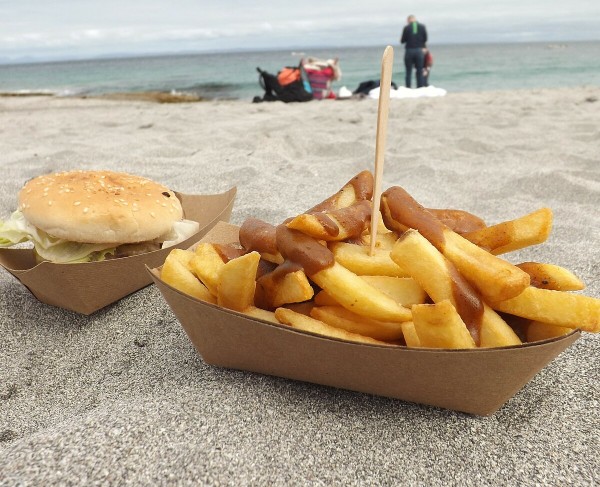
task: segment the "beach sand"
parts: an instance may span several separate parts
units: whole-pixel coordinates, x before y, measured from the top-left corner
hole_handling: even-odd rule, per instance
[[[599,337],[586,334],[544,369],[492,417],[483,418],[390,399],[205,365],[157,290],[152,285],[88,317],[41,304],[7,272],[0,270],[0,485],[401,485],[598,485],[600,481]],[[289,104],[234,101],[168,104],[126,100],[16,97],[0,99],[0,217],[7,218],[16,207],[16,194],[27,179],[51,171],[75,169],[125,170],[155,179],[182,193],[218,193],[237,185],[238,193],[231,221],[237,225],[251,215],[275,224],[323,200],[358,172],[373,165],[377,101],[368,99]],[[425,206],[463,208],[494,224],[548,206],[554,211],[554,230],[545,244],[505,256],[514,263],[529,260],[549,262],[569,268],[589,285],[583,293],[600,299],[600,88],[450,94],[442,98],[391,101],[383,188],[400,184]]]

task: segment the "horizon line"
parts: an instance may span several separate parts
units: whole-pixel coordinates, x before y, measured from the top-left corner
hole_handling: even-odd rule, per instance
[[[53,57],[35,58],[30,55],[22,56],[16,59],[11,59],[0,57],[0,65],[4,66],[30,64],[36,64],[70,62],[82,62],[87,61],[144,58],[176,56],[197,55],[226,54],[272,52],[312,50],[335,49],[368,48],[387,45],[397,46],[399,44],[379,43],[374,44],[356,45],[289,46],[275,49],[258,47],[250,48],[195,50],[195,49],[171,51],[148,51],[137,53],[132,52],[122,53],[109,53],[78,57],[60,56]],[[431,46],[499,45],[540,44],[554,45],[592,43],[600,42],[600,39],[594,39],[584,40],[580,39],[572,40],[554,40],[516,41],[444,42],[432,43]]]

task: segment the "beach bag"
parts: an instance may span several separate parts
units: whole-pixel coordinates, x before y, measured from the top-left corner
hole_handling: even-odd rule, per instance
[[[332,82],[341,79],[341,70],[337,59],[332,59],[324,60],[313,58],[308,58],[300,62],[308,78],[314,99],[320,99],[335,98],[335,94],[332,89]]]
[[[367,80],[360,83],[356,89],[354,90],[353,94],[358,95],[368,95],[371,90],[375,89],[380,87],[380,80]],[[391,84],[391,88],[398,89],[397,85],[392,80]]]
[[[303,102],[312,100],[312,93],[306,89],[304,80],[302,78],[302,73],[301,69],[297,68],[300,73],[300,77],[294,80],[286,80],[287,84],[282,85],[279,80],[279,76],[271,74],[257,67],[259,74],[259,83],[265,91],[264,97],[254,97],[253,102],[272,101],[281,101],[286,103],[293,102]]]
[[[277,79],[279,83],[282,87],[290,84],[301,79],[302,77],[301,69],[298,67],[285,67],[277,74]]]

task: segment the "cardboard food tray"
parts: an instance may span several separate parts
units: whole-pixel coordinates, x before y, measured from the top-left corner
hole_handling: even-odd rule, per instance
[[[495,412],[514,395],[541,369],[579,338],[581,332],[575,331],[563,337],[505,348],[465,350],[414,349],[351,343],[298,331],[286,325],[279,325],[257,319],[198,300],[178,291],[161,280],[159,268],[149,269],[155,283],[180,322],[191,341],[206,363],[218,366],[255,372],[373,394],[485,416]],[[220,222],[201,241],[224,244],[238,242],[238,227]]]
[[[218,222],[229,220],[236,194],[235,187],[223,193],[211,195],[191,195],[175,193],[180,200],[184,211],[185,218],[199,223],[201,229],[190,238],[172,247],[134,256],[97,262],[70,264],[59,264],[47,262],[36,264],[33,249],[0,249],[0,264],[30,290],[34,296],[44,303],[88,315],[152,283],[152,279],[145,270],[145,266],[160,266],[172,248],[187,248],[204,235]]]

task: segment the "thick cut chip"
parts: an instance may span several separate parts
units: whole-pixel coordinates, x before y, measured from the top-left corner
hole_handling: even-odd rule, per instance
[[[279,307],[285,304],[296,303],[306,301],[312,298],[314,294],[314,290],[304,272],[300,267],[286,261],[271,272],[262,276],[257,280],[256,297],[256,303],[260,308],[273,309]]]
[[[192,271],[202,282],[215,297],[217,294],[217,288],[219,273],[225,264],[220,254],[215,248],[213,244],[207,243],[200,243],[195,250],[195,254],[191,259],[189,264]]]
[[[475,343],[461,318],[452,304],[448,299],[435,304],[425,304],[413,305],[412,309],[414,326],[422,347],[433,348],[462,349],[475,348]]]
[[[336,261],[356,274],[361,275],[376,275],[398,277],[408,277],[407,272],[391,259],[389,250],[385,249],[375,249],[373,255],[369,255],[369,247],[365,246],[342,242],[330,244],[329,248],[333,253]]]
[[[221,306],[241,312],[254,305],[254,298],[256,283],[256,275],[260,258],[260,254],[254,251],[232,260],[225,264],[219,273],[219,277],[217,287],[217,303]]]
[[[400,322],[385,322],[372,319],[358,315],[340,306],[325,306],[323,307],[314,307],[311,312],[311,316],[332,326],[351,332],[385,341],[399,340],[403,335]]]
[[[470,283],[466,281],[451,262],[447,259],[423,236],[415,230],[408,230],[397,242],[391,253],[391,258],[406,269],[435,303],[449,299],[467,325],[476,343],[482,347],[495,347],[521,344],[520,339],[502,318],[483,302],[480,296]]]
[[[401,323],[404,339],[407,347],[415,348],[422,346],[418,336],[413,321],[408,321],[410,322],[405,322]]]
[[[465,238],[495,255],[502,254],[545,242],[551,233],[553,218],[552,211],[548,208],[542,208],[532,213],[516,219],[489,226],[485,228],[464,234]]]
[[[511,298],[517,295],[530,284],[529,275],[514,265],[495,256],[478,247],[454,232],[446,231],[444,235],[446,242],[443,253],[458,269],[469,282],[476,287],[485,298],[492,301]]]
[[[173,249],[169,254],[170,258],[178,261],[188,269],[191,270],[190,261],[194,257],[195,253],[189,250],[177,249]]]
[[[411,313],[409,309],[402,306],[385,294],[373,287],[360,277],[336,262],[332,265],[310,276],[313,281],[323,289],[336,301],[343,307],[360,315],[383,321],[411,321]]]
[[[388,250],[388,251],[392,249],[394,244],[398,237],[398,233],[390,231],[386,229],[385,231],[378,231],[376,238],[375,249]],[[371,237],[371,233],[364,233],[361,237],[360,243],[366,247],[370,248]]]
[[[531,282],[531,286],[543,289],[547,289],[561,291],[575,291],[585,289],[584,283],[570,271],[557,265],[532,262],[526,262],[516,265],[530,275]]]
[[[359,276],[369,284],[392,298],[401,305],[409,307],[413,304],[420,304],[425,302],[427,298],[427,294],[419,284],[413,278],[402,278],[386,276]],[[335,306],[340,304],[322,289],[315,297],[315,304],[322,306]]]
[[[395,301],[404,306],[410,306],[414,304],[419,304],[424,303],[427,298],[427,294],[421,285],[411,277],[397,277],[374,275],[364,275],[360,277],[371,285],[385,294],[393,298]]]
[[[572,328],[578,328],[582,330],[595,333],[600,332],[600,299],[573,293],[528,287],[519,295],[511,299],[490,304],[495,310],[538,321],[558,326]]]
[[[359,201],[366,200],[371,200],[373,193],[373,188],[374,180],[371,172],[366,170],[361,172],[349,181],[336,193],[307,211],[306,213],[310,213],[326,211],[348,207],[353,205]]]
[[[189,255],[178,250],[174,249],[168,255],[162,267],[160,276],[163,281],[182,292],[196,298],[216,304],[216,299],[201,282],[197,279],[189,268],[183,263]],[[192,258],[194,256],[193,252],[190,252]]]
[[[436,218],[449,228],[457,233],[462,234],[475,231],[486,227],[485,221],[473,214],[463,210],[451,209],[435,209],[429,208],[428,211],[432,213]]]
[[[536,321],[531,321],[526,328],[526,338],[527,342],[531,342],[544,340],[559,337],[573,332],[573,328],[552,325]]]
[[[243,313],[251,317],[256,318],[275,323],[280,323],[275,317],[274,312],[262,309],[257,307],[252,306],[245,309]]]
[[[360,201],[354,205],[335,210],[303,214],[296,217],[286,223],[287,227],[293,229],[300,231],[310,236],[319,240],[330,241],[339,241],[346,240],[350,238],[358,238],[367,227],[370,221],[371,209],[371,202],[367,201]]]
[[[411,228],[419,231],[449,260],[454,264],[465,278],[486,298],[496,301],[512,298],[522,292],[530,283],[529,275],[515,266],[493,255],[454,232],[444,225],[431,213],[413,199],[406,191],[399,187],[392,187],[382,194],[381,209],[386,226],[397,231],[401,231]]]
[[[284,308],[276,308],[275,315],[279,322],[301,330],[320,335],[347,341],[369,344],[379,345],[394,346],[385,342],[364,336],[331,326],[318,320],[297,312]]]

